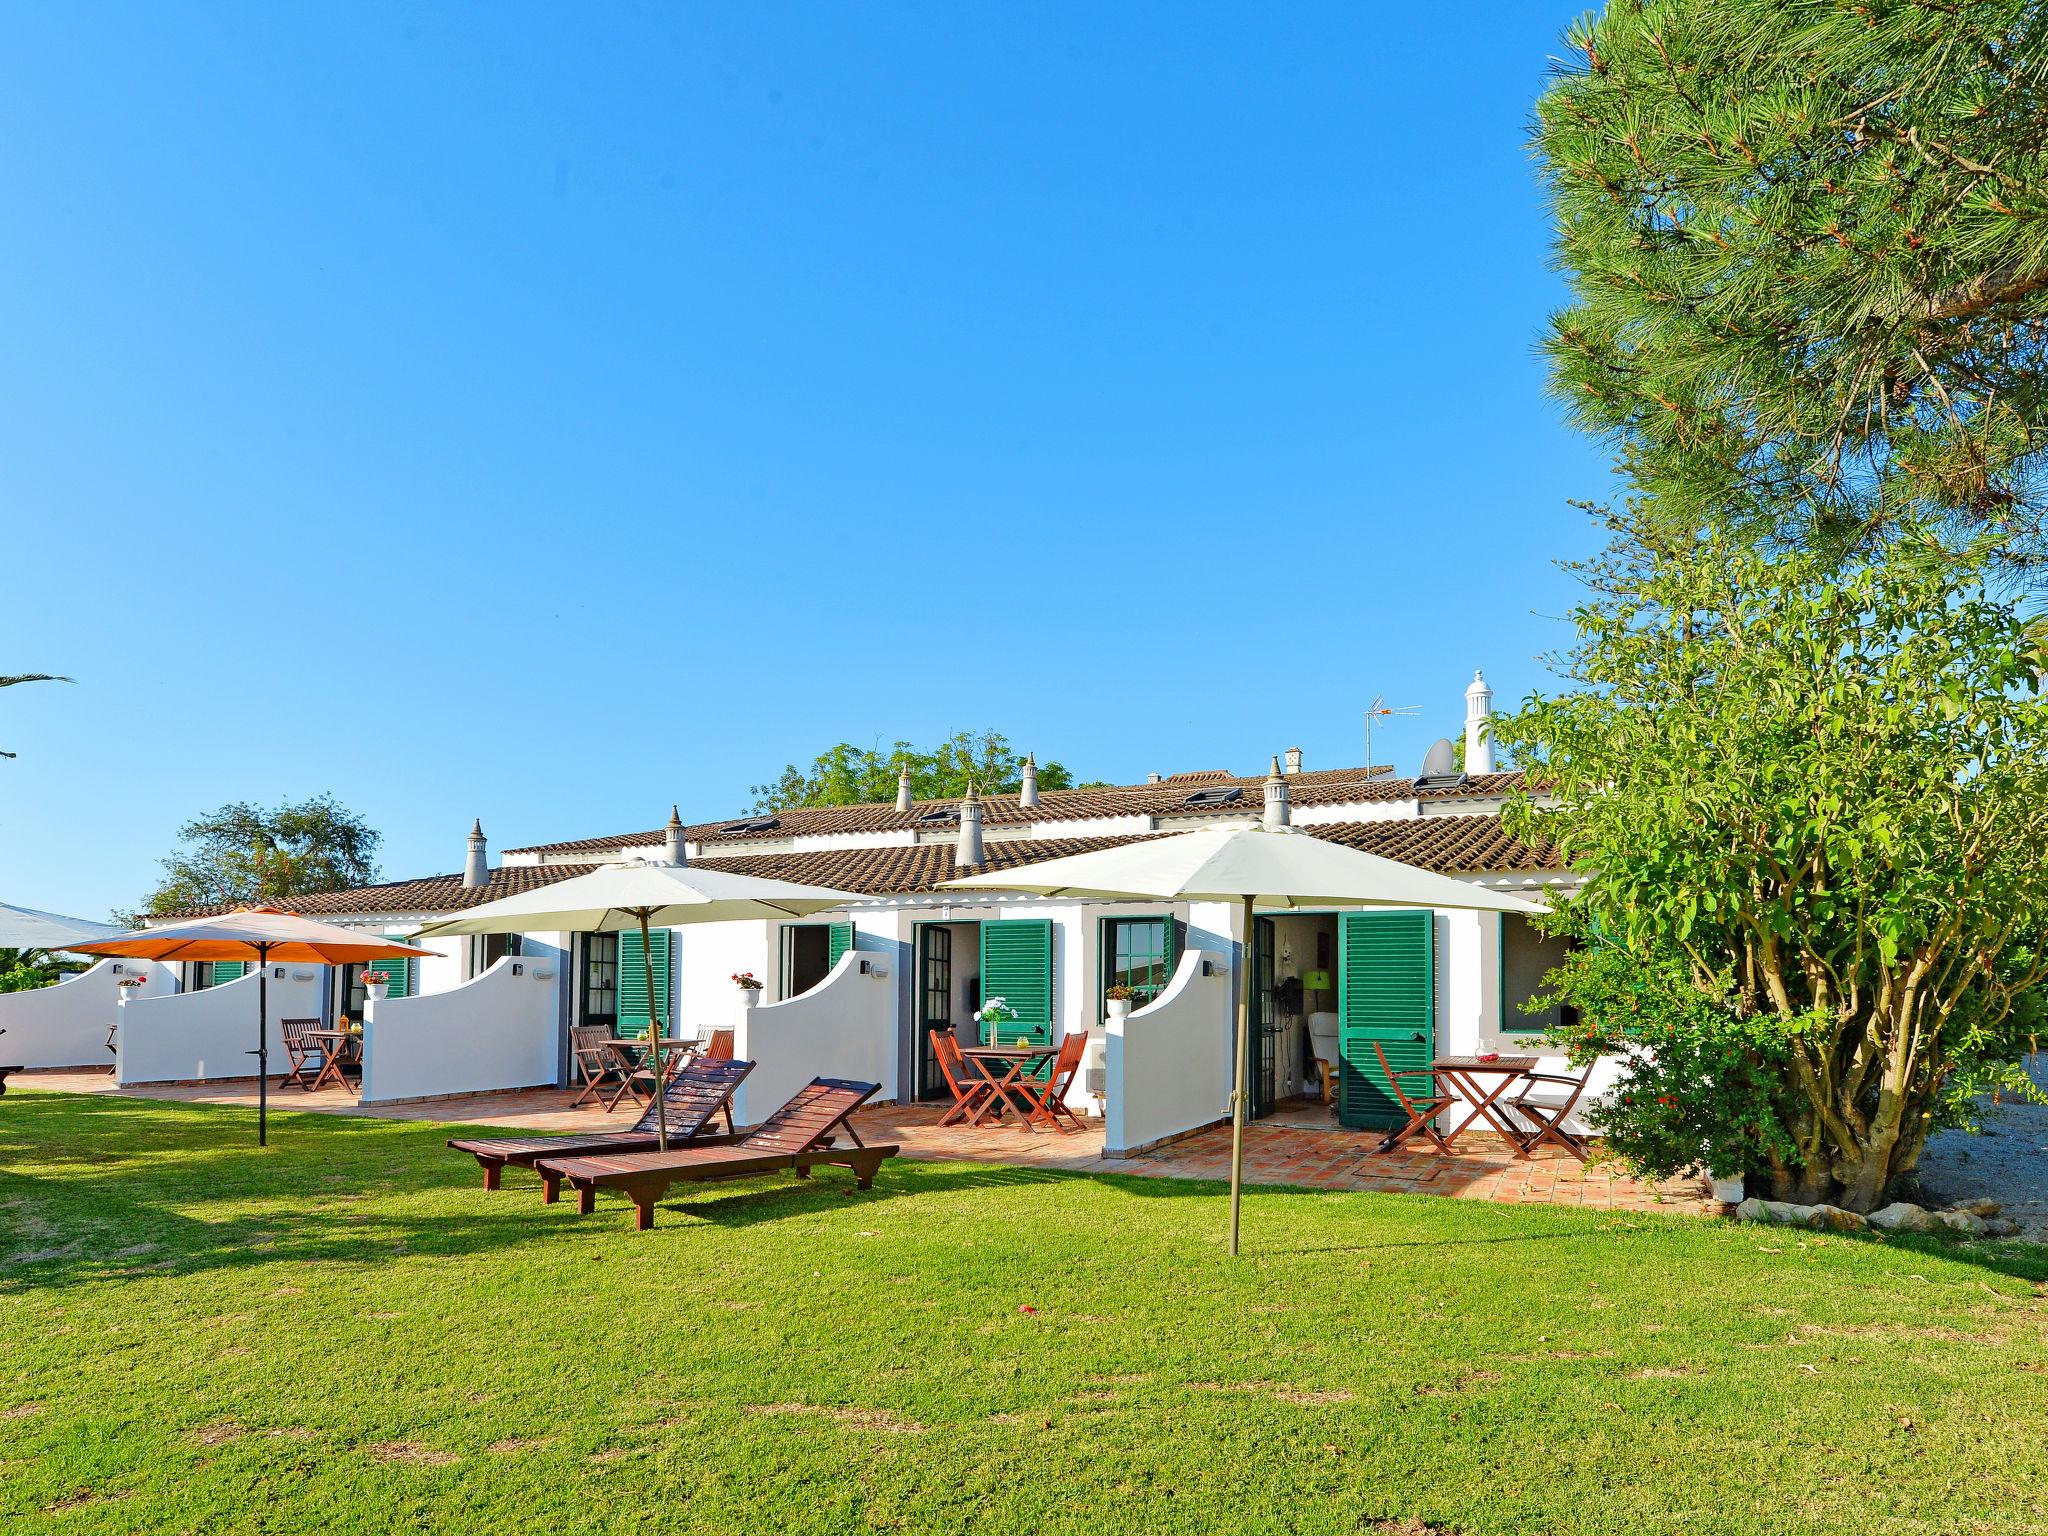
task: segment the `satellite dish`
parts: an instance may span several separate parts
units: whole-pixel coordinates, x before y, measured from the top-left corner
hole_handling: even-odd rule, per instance
[[[1451,740],[1440,738],[1431,745],[1424,757],[1420,777],[1424,779],[1450,778],[1454,779],[1462,777],[1456,761],[1456,750]]]

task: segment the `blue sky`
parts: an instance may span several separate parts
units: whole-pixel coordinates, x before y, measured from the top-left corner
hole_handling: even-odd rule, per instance
[[[751,785],[824,747],[990,726],[1092,778],[1260,763],[1298,743],[1312,768],[1360,761],[1370,700],[1426,707],[1379,738],[1404,769],[1462,718],[1461,689],[1481,664],[1504,702],[1542,684],[1572,589],[1553,564],[1593,543],[1570,499],[1606,492],[1605,454],[1569,432],[1544,394],[1534,338],[1560,295],[1524,134],[1569,6],[784,6],[10,5],[0,66],[0,467],[0,670],[69,672],[77,684],[0,691],[0,898],[95,917],[146,892],[182,821],[227,801],[333,793],[383,832],[390,877],[457,869],[472,815],[500,848],[742,810]]]

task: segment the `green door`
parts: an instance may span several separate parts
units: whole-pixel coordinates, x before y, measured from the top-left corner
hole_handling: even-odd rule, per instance
[[[647,969],[643,956],[641,936],[637,928],[618,933],[617,1000],[616,1032],[620,1037],[637,1038],[647,1033],[651,1018],[647,987]],[[662,1022],[670,1034],[674,1034],[673,997],[670,976],[672,929],[650,930],[655,996],[659,1002]]]
[[[1268,1115],[1274,1110],[1276,1099],[1276,1055],[1278,1020],[1274,1000],[1274,924],[1270,918],[1254,918],[1252,950],[1252,986],[1250,996],[1250,1065],[1247,1113],[1250,1119]]]
[[[997,1039],[983,1043],[1013,1044],[1022,1036],[1041,1046],[1051,1044],[1053,1005],[1052,960],[1052,925],[1050,920],[985,921],[981,926],[981,996],[984,1002],[1000,996],[1018,1015],[993,1029]]]
[[[1426,1066],[1435,1054],[1435,981],[1432,912],[1345,913],[1340,924],[1339,967],[1339,1119],[1348,1128],[1397,1129],[1406,1119],[1390,1088],[1373,1047],[1377,1041],[1394,1069]],[[1411,1087],[1423,1087],[1421,1080],[1406,1080]]]

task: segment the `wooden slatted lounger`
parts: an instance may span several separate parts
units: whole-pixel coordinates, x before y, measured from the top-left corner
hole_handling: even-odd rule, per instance
[[[666,1092],[670,1144],[685,1141],[700,1145],[733,1141],[732,1095],[755,1065],[748,1061],[699,1058],[675,1074]],[[518,1138],[450,1139],[448,1147],[474,1155],[484,1171],[484,1188],[498,1190],[504,1166],[533,1166],[544,1158],[571,1157],[584,1152],[659,1150],[656,1107],[652,1102],[631,1131]],[[544,1198],[551,1202],[556,1196],[556,1181],[544,1177]],[[725,1135],[709,1134],[714,1120],[723,1115]]]
[[[545,1160],[536,1166],[546,1181],[566,1180],[578,1191],[580,1214],[592,1213],[598,1189],[617,1189],[635,1202],[637,1230],[651,1229],[656,1203],[674,1182],[700,1182],[788,1171],[804,1179],[816,1165],[839,1165],[853,1170],[859,1189],[869,1189],[881,1163],[899,1152],[898,1146],[865,1147],[851,1126],[850,1115],[880,1088],[876,1083],[816,1079],[758,1127],[721,1145],[696,1145],[666,1153],[604,1154]],[[837,1145],[833,1132],[843,1132],[851,1145]]]

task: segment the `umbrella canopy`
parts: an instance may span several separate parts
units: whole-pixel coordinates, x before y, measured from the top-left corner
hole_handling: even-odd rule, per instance
[[[628,862],[602,866],[590,873],[470,908],[462,916],[422,925],[420,936],[544,931],[611,932],[640,926],[673,927],[692,923],[801,916],[868,899],[857,894],[772,879],[670,864]]]
[[[109,937],[122,931],[116,927],[0,902],[0,947],[19,949],[66,950],[78,942]]]
[[[432,952],[333,925],[321,923],[273,907],[259,906],[72,945],[74,952],[166,961],[255,960],[259,966],[257,990],[259,1020],[257,1056],[259,1099],[259,1145],[267,1145],[267,966],[272,962],[342,964],[387,958],[430,957]]]
[[[1330,842],[1294,828],[1253,826],[1207,828],[944,882],[947,888],[1011,890],[1041,895],[1114,900],[1137,899],[1249,900],[1258,907],[1288,908],[1365,905],[1483,910],[1535,914],[1547,909],[1516,895],[1491,891],[1403,863]]]
[[[392,942],[385,938],[311,920],[273,907],[253,907],[72,945],[76,952],[167,961],[195,961],[265,959],[273,962],[343,964],[383,958],[430,956],[432,952]]]
[[[945,882],[946,888],[1019,891],[1043,896],[1114,900],[1147,899],[1230,900],[1242,902],[1248,943],[1256,908],[1351,906],[1460,909],[1537,914],[1547,909],[1520,897],[1479,887],[1321,839],[1293,827],[1259,825],[1208,828]],[[1244,1128],[1248,1093],[1249,1024],[1253,966],[1244,963],[1240,968],[1234,1083],[1230,1099],[1233,1129],[1229,1250],[1238,1253]]]
[[[671,864],[632,861],[606,865],[591,873],[471,908],[461,917],[422,926],[422,936],[543,931],[609,932],[632,928],[641,933],[644,980],[650,1008],[651,1065],[654,1077],[658,1146],[667,1151],[666,1095],[662,1090],[661,1042],[663,1025],[656,1003],[649,929],[697,923],[770,919],[807,915],[867,899],[857,894],[766,878]]]

